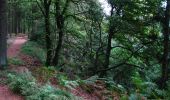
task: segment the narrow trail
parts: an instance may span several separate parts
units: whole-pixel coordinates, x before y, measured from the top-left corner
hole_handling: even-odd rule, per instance
[[[19,36],[15,38],[15,39],[9,47],[7,51],[7,56],[10,58],[16,57],[18,55],[23,44],[27,42],[28,38],[27,40],[27,36]]]
[[[17,56],[19,53],[22,46],[26,41],[27,43],[27,36],[17,36],[9,46],[7,52],[7,56],[10,58],[17,57]],[[24,100],[24,98],[23,97],[16,94],[11,91],[8,86],[4,85],[0,85],[0,100]]]
[[[13,93],[9,88],[8,86],[2,86],[4,85],[0,86],[0,100],[24,100],[22,97],[18,95]]]

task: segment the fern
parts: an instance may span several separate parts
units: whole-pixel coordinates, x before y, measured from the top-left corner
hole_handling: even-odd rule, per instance
[[[165,97],[165,91],[163,90],[158,89],[158,86],[154,83],[150,81],[143,81],[138,72],[137,71],[133,77],[132,76],[132,81],[136,88],[136,91],[137,89],[139,93],[148,98],[153,99],[159,99]]]
[[[132,94],[129,96],[129,100],[148,100],[143,96],[141,95],[143,94],[139,94],[135,93],[133,94]]]
[[[27,72],[29,73],[19,74],[11,74],[13,73],[8,74],[8,84],[12,90],[16,92],[16,93],[20,93],[21,95],[25,96],[26,100],[81,100],[81,98],[77,97],[66,91],[61,90],[52,86],[53,85],[47,84],[42,86],[38,85],[35,79],[31,74],[31,73]],[[67,82],[66,83],[66,84],[70,84],[73,82],[69,81]]]
[[[14,65],[23,65],[24,63],[21,59],[15,58],[8,58],[8,64],[11,65],[9,64]]]
[[[9,73],[7,76],[8,78],[7,82],[9,86],[14,92],[23,94],[23,95],[27,94],[31,94],[26,92],[28,91],[23,91],[26,89],[30,89],[34,90],[36,86],[32,86],[36,84],[36,80],[35,79],[31,74],[30,72],[26,72],[28,73],[20,74],[13,74]]]
[[[73,95],[68,92],[58,89],[54,87],[49,84],[44,85],[43,87],[41,87],[39,92],[31,96],[26,97],[27,100],[34,100],[38,99],[43,100],[81,100],[81,98],[79,98]]]
[[[85,80],[82,81],[86,84],[93,84],[97,81],[99,77],[96,75],[94,76],[93,76]]]

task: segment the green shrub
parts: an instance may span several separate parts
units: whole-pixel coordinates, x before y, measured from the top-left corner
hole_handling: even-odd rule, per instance
[[[145,97],[140,94],[136,93],[132,94],[131,93],[128,100],[147,100]]]
[[[6,78],[9,72],[8,70],[0,70],[0,85],[3,85],[7,83],[7,79]]]
[[[167,84],[166,96],[166,100],[170,100],[170,81],[168,81]]]
[[[36,69],[34,73],[34,74],[37,78],[41,78],[41,81],[46,82],[50,81],[48,80],[50,79],[54,77],[55,77],[55,75],[56,71],[54,67],[41,67],[37,69]]]
[[[79,80],[77,80],[73,81],[68,79],[67,75],[62,73],[58,73],[57,75],[56,73],[56,77],[60,85],[66,87],[70,89],[73,89],[77,87],[78,85],[79,87]]]
[[[138,92],[139,93],[144,96],[150,99],[164,99],[165,95],[166,95],[164,90],[162,90],[158,89],[158,86],[154,83],[150,81],[143,81],[138,72],[137,71],[133,77],[132,76],[132,81],[135,86],[135,87]]]
[[[107,77],[109,78],[98,78],[101,80],[105,82],[106,86],[108,89],[108,90],[113,91],[115,91],[121,94],[121,93],[125,93],[126,91],[126,89],[121,85],[114,82],[111,77]]]
[[[41,87],[39,92],[33,95],[27,97],[26,99],[29,100],[80,100],[80,97],[79,99],[68,92],[58,89],[48,84],[46,85],[45,85]]]
[[[59,74],[55,74],[57,75],[55,76],[59,82],[60,85],[64,86],[65,85],[65,81],[69,79],[68,78],[66,74],[62,73],[57,73]]]
[[[39,45],[35,42],[31,41],[29,41],[25,44],[24,44],[21,51],[24,53],[33,57],[35,57],[41,61],[43,63],[45,63],[45,59],[46,55],[45,50]]]
[[[30,95],[36,93],[38,89],[38,86],[37,86],[35,78],[30,74],[32,73],[27,72],[29,73],[19,74],[11,74],[11,73],[7,75],[8,79],[8,81],[7,81],[9,86],[14,92],[19,93],[23,95]]]
[[[8,64],[11,65],[23,65],[25,63],[23,61],[17,58],[8,58]]]
[[[70,93],[59,89],[54,87],[49,84],[47,84],[43,86],[41,86],[37,84],[35,78],[30,74],[32,73],[16,74],[10,74],[12,73],[8,74],[8,84],[9,86],[14,92],[19,93],[24,96],[26,100],[81,100],[81,98],[75,96]]]

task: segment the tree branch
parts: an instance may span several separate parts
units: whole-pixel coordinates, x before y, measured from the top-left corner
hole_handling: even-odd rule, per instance
[[[41,11],[44,16],[45,16],[45,12],[41,6],[41,4],[36,0],[36,2]],[[42,2],[41,0],[40,2]]]

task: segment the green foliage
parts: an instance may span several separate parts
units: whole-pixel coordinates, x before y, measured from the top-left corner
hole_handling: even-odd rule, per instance
[[[62,73],[60,73],[56,74],[57,81],[58,80],[59,80],[59,84],[64,86],[65,85],[65,81],[69,79],[68,78],[66,74]]]
[[[145,96],[145,97],[153,99],[153,98],[156,99],[164,98],[166,93],[164,90],[162,90],[158,89],[158,87],[155,83],[151,82],[143,81],[138,72],[136,72],[134,76],[133,75],[132,80],[135,86],[136,90],[135,92],[140,93],[140,95]],[[134,97],[133,95],[132,97]]]
[[[57,71],[56,71],[54,67],[41,67],[37,69],[36,69],[34,73],[36,77],[41,79],[41,81],[48,82],[49,80],[50,79],[54,77]]]
[[[37,92],[36,80],[35,79],[31,74],[32,73],[17,74],[12,74],[10,73],[7,75],[8,79],[8,84],[9,86],[14,92],[19,93],[23,95],[31,95],[33,92],[33,94]],[[35,92],[34,90],[35,88]]]
[[[169,85],[170,81],[167,82],[167,87],[165,97],[166,100],[169,100],[170,98],[170,83]]]
[[[58,89],[56,89],[56,88],[52,86],[47,84],[47,85],[44,86],[40,88],[39,92],[35,94],[28,97],[27,96],[27,100],[80,100],[80,98],[74,96],[68,92]]]
[[[101,80],[105,82],[106,86],[108,89],[108,90],[113,91],[115,91],[121,94],[123,94],[127,91],[126,90],[122,85],[118,84],[117,84],[110,78],[98,78]]]
[[[119,94],[123,94],[127,91],[126,90],[122,85],[118,84],[117,84],[113,81],[111,80],[113,79],[107,78],[100,78],[96,75],[94,76],[93,76],[85,80],[78,80],[79,85],[85,90],[90,93],[93,92],[93,88],[91,86],[95,84],[96,84],[97,80],[98,81],[105,83],[102,85],[106,85],[106,87],[109,91],[114,92],[121,93]]]
[[[27,42],[22,48],[22,52],[33,57],[35,57],[41,61],[43,63],[45,63],[45,56],[46,58],[45,50],[39,45],[35,42],[31,41]]]
[[[59,85],[66,87],[70,89],[73,89],[79,86],[79,81],[77,80],[73,81],[68,79],[67,75],[63,73],[57,73],[55,77],[57,78]]]
[[[83,83],[88,84],[93,84],[100,78],[96,75],[94,76],[92,76],[86,79],[87,80],[83,80],[82,79]]]
[[[6,78],[8,74],[10,71],[6,70],[0,70],[0,85],[3,85],[7,83],[7,79]]]
[[[40,78],[45,81],[45,83],[55,76],[59,85],[66,87],[71,89],[78,86],[82,86],[84,90],[88,91],[90,93],[94,90],[88,84],[94,84],[98,80],[102,80],[110,91],[115,91],[119,93],[123,96],[121,99],[125,99],[136,100],[144,98],[153,99],[163,99],[170,94],[169,90],[160,90],[156,84],[155,80],[161,76],[163,58],[164,52],[163,48],[164,35],[163,33],[166,26],[162,24],[169,21],[164,21],[166,0],[105,0],[113,9],[113,14],[103,14],[102,7],[98,0],[52,0],[49,5],[49,23],[44,22],[44,18],[43,14],[48,10],[44,9],[45,5],[43,0],[37,0],[37,2],[26,2],[22,0],[9,1],[9,8],[10,10],[8,22],[13,22],[13,18],[17,18],[22,19],[20,24],[21,28],[26,28],[30,34],[29,35],[29,39],[31,40],[22,47],[22,52],[38,59],[44,64],[46,60],[46,54],[47,52],[44,45],[46,44],[46,33],[49,34],[51,45],[50,49],[52,50],[51,59],[58,50],[59,58],[58,64],[55,69],[62,70],[62,73],[57,72],[54,68],[48,67],[50,68],[42,67],[35,71],[35,76]],[[54,97],[56,99],[55,89],[48,84],[42,87],[44,90],[38,87],[42,94],[41,93],[29,96],[31,98],[37,100],[41,98],[45,99]],[[19,80],[13,80],[12,87],[15,91],[23,92],[23,94],[31,94],[26,92],[18,90],[26,89],[25,87],[34,87],[36,82],[29,83],[28,81],[24,82],[22,77],[19,74]],[[13,58],[8,60],[10,64],[20,65],[23,63],[18,59]],[[105,78],[98,78],[99,71],[107,69]],[[75,74],[81,78],[77,80],[69,80],[68,76],[74,79]],[[61,49],[57,48],[58,43],[61,42]],[[108,69],[106,65],[105,67],[107,58],[109,63]],[[55,9],[55,1],[58,1],[58,5]],[[28,83],[24,88],[21,83]],[[87,80],[81,80],[82,77],[84,79],[89,77]],[[109,47],[112,49],[107,53]],[[110,8],[107,12],[112,12]],[[108,35],[112,35],[110,39]],[[69,95],[65,95],[66,99]],[[31,89],[27,91],[32,91],[32,88]],[[14,12],[18,12],[15,15]],[[18,17],[23,17],[23,19]],[[8,75],[11,77],[16,77]],[[130,94],[128,99],[128,94]],[[127,95],[126,93],[128,89]]]
[[[11,89],[15,92],[23,95],[24,97],[25,95],[26,100],[81,100],[81,98],[75,96],[70,93],[59,89],[54,87],[49,84],[44,85],[42,86],[37,84],[36,80],[35,79],[31,74],[32,73],[25,73],[23,74],[8,74],[8,83]]]
[[[25,63],[23,61],[17,58],[8,58],[8,64],[11,65],[23,65]]]
[[[137,71],[133,77],[132,76],[132,81],[135,85],[137,89],[141,89],[142,87],[143,81],[140,76],[138,72]]]
[[[132,94],[129,96],[129,100],[145,100],[146,98],[140,94],[134,93],[136,94]]]

